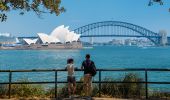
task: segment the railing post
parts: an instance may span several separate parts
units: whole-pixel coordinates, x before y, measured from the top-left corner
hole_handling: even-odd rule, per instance
[[[55,71],[55,98],[57,98],[57,71]]]
[[[12,76],[12,72],[10,70],[9,75],[9,87],[8,94],[10,100],[11,97],[11,88]]]
[[[147,100],[148,98],[148,80],[147,69],[145,69],[145,94]]]
[[[99,70],[99,97],[101,97],[101,70]]]

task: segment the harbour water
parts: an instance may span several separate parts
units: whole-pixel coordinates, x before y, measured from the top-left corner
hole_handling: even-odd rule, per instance
[[[87,53],[91,54],[92,59],[95,61],[98,68],[170,68],[170,47],[149,47],[143,48],[135,47],[107,46],[96,46],[93,48],[91,48],[79,50],[32,50],[0,50],[0,69],[8,69],[6,70],[12,69],[10,70],[17,69],[44,69],[53,68],[51,69],[58,68],[64,68],[66,63],[67,58],[73,57],[75,61],[75,65],[80,68],[81,63],[84,59],[85,54]]]
[[[59,69],[65,68],[67,58],[74,58],[75,62],[75,66],[80,69],[81,63],[84,59],[85,54],[87,53],[91,54],[92,60],[96,63],[96,67],[99,68],[170,68],[170,47],[147,47],[145,48],[129,46],[96,46],[93,48],[89,48],[78,50],[0,50],[0,69],[2,70],[29,69],[54,69],[61,68]],[[54,80],[54,73],[31,73],[33,74],[25,73],[14,73],[13,76],[13,81],[16,81],[22,78],[27,78],[34,81],[37,80],[46,81],[50,80]],[[170,81],[170,73],[168,72],[163,73],[161,72],[150,72],[148,73],[149,77],[149,81]],[[110,72],[111,74],[103,72],[102,76],[105,77],[114,77],[115,79],[119,79],[125,75],[127,73],[123,72]],[[0,73],[0,77],[2,77],[0,81],[7,81],[8,79],[8,74],[4,73]],[[58,73],[59,77],[60,80],[66,80],[66,72],[62,72]],[[79,79],[84,74],[80,72],[75,73]],[[169,88],[170,88],[170,85],[163,85],[164,89]],[[140,75],[143,79],[144,77],[144,73],[140,71]]]

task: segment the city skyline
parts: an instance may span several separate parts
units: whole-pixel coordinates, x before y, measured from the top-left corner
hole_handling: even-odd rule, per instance
[[[12,35],[19,36],[25,35],[30,36],[35,35],[40,32],[46,33],[48,34],[52,32],[50,31],[56,27],[56,26],[63,25],[70,26],[70,29],[74,29],[82,26],[88,24],[95,22],[111,20],[116,21],[121,21],[135,24],[146,28],[152,31],[157,32],[160,30],[166,30],[169,36],[170,36],[170,30],[168,26],[170,26],[170,14],[167,9],[170,5],[167,4],[167,0],[165,0],[165,2],[163,6],[156,4],[150,7],[147,5],[149,1],[139,1],[133,0],[129,1],[117,0],[107,0],[107,2],[102,0],[92,0],[94,1],[86,0],[79,1],[77,0],[70,1],[66,0],[63,0],[61,5],[65,7],[67,11],[59,16],[56,16],[52,14],[43,14],[41,18],[38,18],[38,17],[35,13],[31,12],[26,14],[22,16],[16,11],[12,11],[7,13],[8,17],[7,21],[0,24],[0,27],[1,33],[12,33]]]

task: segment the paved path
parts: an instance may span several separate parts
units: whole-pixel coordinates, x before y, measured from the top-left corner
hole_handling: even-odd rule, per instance
[[[76,98],[72,99],[67,98],[63,99],[0,99],[1,100],[131,100],[129,99],[123,99],[109,98],[94,98],[90,99],[84,98]]]
[[[111,98],[99,98],[95,97],[91,98],[85,97],[76,97],[78,98],[75,97],[74,99],[66,98],[62,100],[133,100],[131,99],[125,99]]]
[[[91,98],[93,99],[81,98],[83,97],[80,98],[76,97],[78,98],[71,99],[67,98],[63,99],[52,99],[44,98],[46,99],[43,98],[39,99],[35,98],[35,99],[34,98],[30,99],[0,99],[1,100],[145,100],[145,99],[122,99],[118,98],[120,99],[116,98]],[[170,99],[158,99],[154,98],[156,99],[146,99],[148,100],[170,100]]]

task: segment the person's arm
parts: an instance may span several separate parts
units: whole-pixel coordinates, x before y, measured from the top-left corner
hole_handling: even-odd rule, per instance
[[[65,70],[67,70],[67,66],[66,64]]]
[[[96,70],[96,68],[95,63],[93,61],[93,65]]]
[[[83,61],[81,66],[81,70],[85,69],[84,68],[84,61]]]
[[[75,65],[74,68],[74,70],[77,70],[78,69]]]

